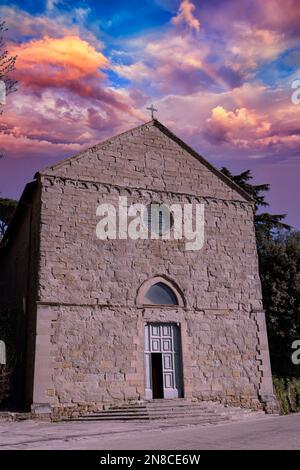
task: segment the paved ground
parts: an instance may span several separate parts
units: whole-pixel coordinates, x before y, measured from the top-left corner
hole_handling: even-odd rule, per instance
[[[120,422],[116,423],[100,422],[88,423],[84,422],[44,423],[33,421],[6,423],[0,423],[0,449],[90,449],[103,450],[152,449],[174,450],[229,449],[300,449],[300,413],[287,416],[269,416],[258,419],[249,419],[237,422],[215,425],[176,425],[170,422],[148,422],[128,423]]]

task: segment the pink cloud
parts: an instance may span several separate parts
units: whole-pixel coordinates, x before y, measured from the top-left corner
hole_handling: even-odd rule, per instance
[[[82,146],[79,144],[70,143],[66,144],[62,143],[53,143],[46,140],[40,140],[32,139],[29,137],[23,136],[16,136],[12,134],[3,134],[1,137],[1,150],[3,150],[6,155],[8,154],[12,158],[18,158],[22,156],[28,156],[32,157],[34,156],[38,158],[54,157],[58,158],[75,153],[81,150]]]
[[[246,108],[237,108],[232,111],[227,110],[222,106],[218,106],[212,109],[211,116],[207,119],[204,134],[208,141],[215,145],[229,144],[232,147],[261,155],[266,155],[270,153],[290,152],[292,151],[299,152],[300,146],[300,126],[295,120],[294,116],[295,110],[293,106],[289,104],[279,109],[274,108],[273,104],[269,102],[269,110],[264,109],[260,111]],[[277,122],[284,113],[285,121]]]
[[[144,115],[136,108],[134,98],[120,89],[116,89],[108,85],[106,79],[106,71],[109,66],[109,59],[100,51],[79,36],[67,34],[63,37],[51,37],[47,36],[25,42],[20,45],[11,43],[10,52],[18,56],[18,65],[14,76],[19,80],[18,93],[10,96],[5,111],[5,120],[1,128],[1,150],[10,156],[25,158],[27,154],[45,156],[52,152],[56,156],[69,154],[78,149],[92,145],[113,132],[123,131],[129,121],[133,126],[144,120]],[[57,153],[52,149],[57,148]]]
[[[118,62],[111,65],[114,71],[121,76],[126,78],[139,86],[144,83],[151,83],[152,87],[165,94],[167,93],[184,94],[215,87],[223,89],[233,89],[240,86],[247,81],[252,80],[260,64],[275,60],[279,55],[291,45],[283,33],[266,29],[253,27],[253,25],[237,21],[230,25],[230,31],[225,30],[222,34],[224,41],[212,34],[207,26],[203,28],[201,35],[179,34],[176,27],[171,27],[157,37],[157,34],[135,39],[125,45],[136,59],[131,63],[122,64],[118,55]]]
[[[26,158],[27,150],[30,149],[30,155],[37,154],[43,157],[43,152],[39,153],[40,149],[54,149],[57,144],[57,153],[53,151],[53,157],[64,156],[73,148],[81,148],[88,147],[108,137],[112,134],[124,131],[131,124],[133,128],[141,122],[138,116],[143,114],[134,107],[134,100],[119,90],[95,88],[92,95],[96,95],[98,99],[91,98],[91,93],[85,93],[86,90],[73,88],[74,90],[51,87],[43,90],[39,96],[27,89],[21,89],[15,94],[10,96],[5,111],[5,120],[1,127],[1,150],[10,156]],[[36,153],[31,149],[36,148]],[[76,89],[79,93],[75,93]]]
[[[236,145],[241,145],[241,144],[266,133],[271,129],[271,123],[260,116],[254,110],[250,110],[246,108],[238,108],[233,111],[228,111],[222,106],[217,106],[211,110],[211,117],[206,120],[206,134],[209,139],[218,143],[226,142],[230,142]]]
[[[235,24],[244,25],[252,27],[254,33],[258,29],[268,30],[275,33],[284,34],[286,39],[300,36],[299,24],[300,10],[300,4],[298,0],[288,0],[284,2],[281,0],[270,0],[266,1],[256,0],[245,0],[241,1],[231,0],[226,0],[226,7],[224,7],[223,2],[218,2],[218,8],[214,2],[206,2],[205,7],[201,9],[201,21],[203,25],[210,25],[213,23],[214,29],[219,32],[222,31],[226,38],[231,36],[231,31]]]
[[[189,0],[182,0],[177,14],[172,20],[173,25],[178,25],[182,23],[186,23],[190,28],[196,30],[198,33],[200,30],[200,22],[194,15],[194,13],[196,9],[195,5]]]
[[[178,35],[174,29],[163,34],[159,37],[150,37],[134,41],[128,46],[140,52],[136,61],[128,65],[117,63],[112,65],[113,70],[121,76],[130,80],[139,86],[144,82],[148,82],[156,89],[164,93],[188,93],[200,88],[206,88],[219,77],[214,67],[208,65],[205,61],[205,56],[209,53],[209,49],[208,45],[204,43],[199,48],[199,43],[191,35]]]
[[[41,39],[28,41],[20,45],[10,45],[10,54],[18,56],[18,61],[17,74],[23,71],[30,72],[30,76],[42,72],[47,73],[56,77],[60,80],[64,78],[66,80],[79,80],[89,76],[101,76],[98,69],[105,69],[109,66],[109,61],[102,53],[98,51],[86,41],[77,36],[71,35],[60,38],[55,38],[46,36]]]
[[[298,107],[290,102],[289,90],[283,89],[274,90],[259,83],[247,83],[241,87],[221,93],[199,91],[186,95],[167,95],[154,103],[159,110],[159,116],[162,121],[203,155],[213,159],[220,167],[225,160],[238,161],[245,159],[264,159],[270,161],[277,159],[281,161],[290,158],[298,158],[300,154],[299,138],[300,134],[299,115]]]
[[[14,76],[19,80],[18,93],[9,96],[4,115],[5,119],[1,127],[1,149],[7,156],[24,158],[28,155],[46,157],[51,155],[55,158],[63,157],[83,148],[94,144],[107,137],[113,132],[122,132],[131,121],[133,127],[144,120],[144,114],[137,109],[134,98],[121,89],[115,89],[107,83],[106,72],[110,65],[108,58],[91,43],[77,35],[67,34],[62,37],[43,36],[20,44],[10,42],[10,53],[18,55],[18,65]]]
[[[298,0],[285,0],[284,5],[281,0],[270,0],[266,2],[263,2],[256,0],[256,4],[252,11],[252,15],[256,22],[258,24],[265,28],[284,33],[291,36],[300,36],[299,22],[300,14],[300,4]]]
[[[273,103],[274,92],[258,83],[250,83],[259,63],[273,60],[291,44],[280,29],[275,27],[276,20],[267,7],[263,11],[264,21],[258,21],[259,27],[254,27],[240,11],[234,12],[233,3],[229,0],[227,10],[215,9],[216,17],[207,17],[210,4],[201,9],[201,34],[194,36],[190,30],[199,30],[198,5],[186,0],[181,2],[179,10],[167,28],[161,32],[137,37],[122,44],[123,49],[117,51],[118,64],[103,53],[103,45],[81,25],[72,25],[69,17],[60,18],[60,24],[55,26],[54,18],[35,17],[25,14],[23,23],[19,17],[20,34],[37,36],[21,45],[14,44],[12,50],[19,55],[17,74],[20,84],[19,91],[6,117],[7,122],[5,132],[17,139],[26,136],[33,141],[48,141],[54,144],[73,144],[86,145],[132,125],[145,121],[148,117],[144,110],[148,101],[149,85],[152,93],[158,91],[162,98],[156,100],[159,110],[159,118],[194,142],[200,143],[204,150],[211,153],[219,144],[234,156],[238,151],[253,154],[259,151],[266,155],[271,149],[276,152],[285,147],[295,150],[298,144],[296,136],[298,127],[291,107],[284,104],[284,97],[278,92]],[[131,86],[126,88],[115,88],[108,83],[107,74],[110,69],[131,81]],[[224,34],[222,43],[208,32],[211,25],[222,30]],[[233,17],[240,15],[239,20],[232,23],[228,30],[228,10]],[[121,63],[122,54],[127,58],[131,56],[133,62],[129,65]],[[189,31],[179,30],[178,26],[184,23],[189,25]],[[285,111],[284,119],[280,114],[280,109]],[[290,10],[295,2],[289,2]],[[13,15],[8,19],[13,22]],[[14,28],[18,26],[15,19]]]
[[[39,96],[45,90],[58,90],[65,91],[75,96],[72,98],[69,94],[69,99],[74,100],[76,96],[90,100],[95,100],[105,106],[107,105],[131,115],[137,119],[143,119],[143,115],[139,113],[122,92],[106,85],[105,81],[106,77],[105,72],[109,66],[109,60],[86,41],[77,36],[66,36],[62,38],[51,38],[47,36],[41,39],[29,41],[20,45],[11,45],[10,49],[11,53],[18,56],[18,64],[15,76],[25,90],[34,92]]]

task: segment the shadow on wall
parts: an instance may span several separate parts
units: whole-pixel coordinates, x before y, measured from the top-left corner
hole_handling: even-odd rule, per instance
[[[21,315],[17,315],[13,309],[1,307],[0,310],[0,393],[0,409],[19,410],[23,409],[24,391],[24,368],[22,362],[25,353],[17,346],[22,344],[20,336],[24,330],[24,320]]]

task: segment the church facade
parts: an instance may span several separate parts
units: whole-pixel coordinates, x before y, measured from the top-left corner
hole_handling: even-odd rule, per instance
[[[100,409],[104,406],[160,398],[210,400],[257,409],[271,410],[275,402],[273,392],[265,318],[263,309],[253,220],[254,204],[249,196],[156,120],[117,136],[42,171],[26,187],[14,217],[1,244],[1,309],[9,309],[14,319],[18,341],[18,363],[16,369],[18,388],[34,412],[69,413]],[[96,235],[98,222],[97,207],[102,204],[118,205],[121,197],[126,198],[128,204],[159,205],[173,205],[197,204],[204,207],[204,240],[200,250],[187,250],[184,239],[164,239],[160,236],[154,239],[100,239]]]

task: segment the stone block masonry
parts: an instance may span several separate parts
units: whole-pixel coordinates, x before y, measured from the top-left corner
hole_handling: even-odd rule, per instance
[[[183,396],[188,399],[211,400],[258,409],[267,406],[269,411],[275,406],[273,393],[253,222],[253,201],[159,123],[152,121],[140,127],[109,140],[39,173],[37,177],[40,194],[39,237],[36,301],[34,312],[36,319],[36,339],[32,402],[34,409],[51,410],[55,413],[75,413],[101,409],[111,404],[145,400],[145,324],[176,324],[180,332],[182,364]],[[164,203],[169,204],[202,203],[205,207],[205,243],[201,251],[186,251],[181,240],[99,240],[96,236],[96,207],[102,203],[118,204],[119,196],[126,196],[129,203]],[[157,276],[178,287],[184,300],[183,305],[161,306],[144,304],[138,300],[139,288],[146,282]]]

